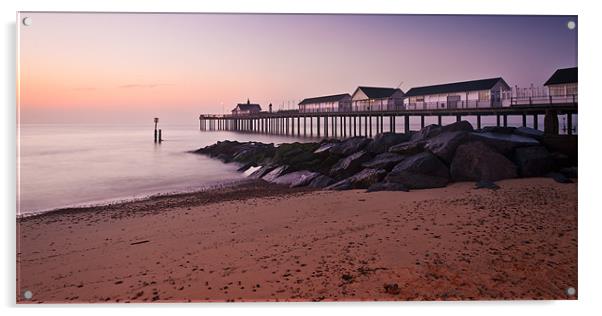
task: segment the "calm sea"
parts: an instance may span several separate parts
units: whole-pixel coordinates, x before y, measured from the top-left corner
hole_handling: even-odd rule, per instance
[[[154,194],[195,191],[217,185],[237,182],[244,179],[244,175],[236,171],[237,166],[188,152],[222,140],[257,141],[275,144],[296,141],[315,141],[315,139],[286,137],[256,134],[245,134],[229,132],[200,132],[197,125],[162,125],[164,143],[158,144],[153,143],[153,125],[67,125],[45,124],[21,124],[19,141],[18,210],[19,215],[50,210],[64,207],[101,204],[115,201],[142,198]],[[413,118],[410,123],[411,129],[416,130],[420,128],[419,118]],[[509,125],[517,126],[523,123],[519,117],[509,119]],[[483,125],[495,125],[495,117],[483,118]],[[396,130],[403,131],[403,122],[396,122]],[[436,118],[427,118],[426,124],[436,124]],[[454,118],[444,118],[443,124],[452,123]],[[384,129],[389,131],[388,120],[384,119]],[[542,116],[538,126],[544,126]],[[466,118],[475,125],[474,118]],[[532,127],[532,119],[527,124]]]
[[[198,190],[216,185],[235,182],[245,178],[233,164],[224,164],[219,161],[187,152],[223,140],[255,141],[279,143],[292,141],[292,138],[224,132],[200,132],[197,126],[162,126],[164,142],[159,145],[153,143],[153,126],[131,125],[57,125],[21,124],[20,129],[18,173],[18,215],[71,206],[102,204],[112,201],[139,198],[160,193],[183,192]]]

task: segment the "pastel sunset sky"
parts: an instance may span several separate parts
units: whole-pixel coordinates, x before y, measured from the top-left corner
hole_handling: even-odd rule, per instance
[[[540,86],[558,68],[577,66],[577,29],[569,30],[566,23],[577,20],[576,16],[466,16],[334,15],[174,14],[137,14],[21,13],[21,17],[32,17],[32,26],[19,25],[19,83],[20,121],[26,123],[142,123],[157,115],[166,123],[195,123],[199,113],[220,113],[231,110],[237,102],[254,101],[266,108],[271,101],[275,108],[291,108],[304,98],[339,93],[352,93],[358,85],[397,87],[407,92],[410,87],[501,76],[512,86]]]

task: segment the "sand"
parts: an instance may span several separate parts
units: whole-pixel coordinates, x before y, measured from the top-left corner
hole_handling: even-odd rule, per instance
[[[532,178],[499,181],[500,190],[474,189],[474,183],[455,183],[445,188],[402,192],[328,191],[290,190],[270,185],[256,184],[210,193],[187,194],[96,208],[74,209],[18,220],[17,295],[19,303],[267,301],[450,300],[531,299],[576,299],[578,295],[567,295],[566,288],[577,288],[577,184],[559,184],[550,179]],[[24,300],[23,293],[28,290],[34,294],[32,300]]]

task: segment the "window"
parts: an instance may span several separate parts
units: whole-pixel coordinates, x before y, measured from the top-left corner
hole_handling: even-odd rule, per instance
[[[568,96],[577,95],[577,84],[567,84],[566,89],[566,93]]]
[[[424,102],[424,96],[419,96],[417,97],[416,98],[416,102]]]
[[[478,100],[481,101],[488,101],[489,99],[489,91],[483,90],[485,91],[479,91],[478,96]]]

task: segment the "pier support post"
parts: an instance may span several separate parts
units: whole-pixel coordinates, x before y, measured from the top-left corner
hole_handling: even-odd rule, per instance
[[[390,123],[391,132],[395,133],[396,131],[396,118],[393,114],[393,116],[391,116],[391,125]]]
[[[503,116],[503,126],[506,127],[507,127],[507,116],[505,113]]]
[[[420,116],[421,124],[421,129],[425,127],[425,116],[423,115]]]
[[[558,121],[558,116],[556,111],[552,110],[546,110],[545,116],[544,119],[544,133],[548,135],[558,135],[559,130]]]
[[[535,114],[533,116],[533,127],[534,129],[538,129],[538,116],[539,115]]]
[[[410,129],[410,124],[409,117],[410,116],[406,115],[404,117],[404,133],[409,133]]]
[[[572,127],[572,114],[570,113],[565,114],[567,115],[567,135],[571,135],[573,134]]]
[[[440,115],[438,115],[438,125],[441,126],[442,124],[442,116]]]
[[[460,122],[462,118],[461,119],[461,115],[456,115],[456,122]]]
[[[500,115],[498,114],[496,114],[496,126],[499,127],[500,127],[501,123],[500,125]]]
[[[354,137],[357,136],[357,116],[353,116],[353,135]]]
[[[306,137],[307,135],[306,130],[307,132],[306,118],[304,115],[303,120],[303,136]]]
[[[365,137],[368,137],[367,125],[368,121],[368,117],[367,114],[364,118],[364,131]]]
[[[320,120],[320,116],[318,116],[316,117],[317,121],[317,137],[321,137],[321,131]]]
[[[372,116],[370,116],[369,119],[369,136],[372,137]],[[377,123],[377,134],[378,132],[378,121]]]
[[[477,115],[477,129],[481,129],[481,115]]]
[[[297,119],[297,136],[300,137],[300,116],[298,116]]]

